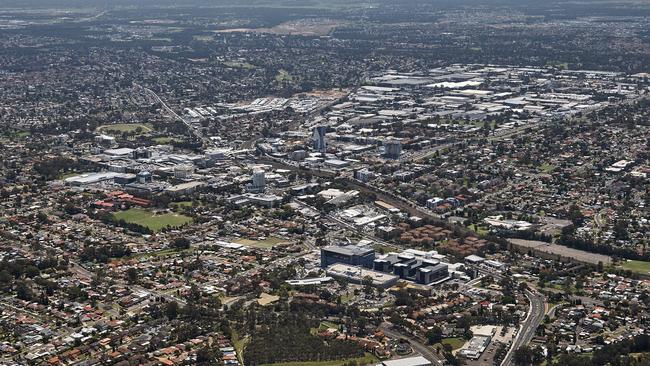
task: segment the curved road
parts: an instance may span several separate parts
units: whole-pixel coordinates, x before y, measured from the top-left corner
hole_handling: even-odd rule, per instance
[[[508,366],[513,365],[513,357],[516,350],[530,342],[534,336],[538,326],[541,324],[545,313],[545,299],[543,295],[526,289],[525,294],[529,301],[529,310],[526,318],[521,325],[509,351],[500,366]]]
[[[423,344],[419,341],[411,336],[401,333],[396,330],[392,329],[392,324],[387,322],[383,322],[378,328],[386,335],[392,338],[398,339],[400,338],[407,339],[410,343],[411,347],[417,352],[421,354],[423,357],[432,362],[433,365],[442,365],[445,363],[438,354],[431,348]]]

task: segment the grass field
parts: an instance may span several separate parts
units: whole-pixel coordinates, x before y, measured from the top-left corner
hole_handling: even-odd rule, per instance
[[[378,362],[378,358],[373,355],[367,352],[364,357],[345,359],[340,360],[324,361],[316,361],[294,362],[278,363],[263,365],[261,366],[338,366],[343,365],[352,361],[356,361],[357,365],[361,366],[365,365],[374,364]]]
[[[139,127],[142,134],[149,133],[153,129],[145,124],[134,123],[136,124],[116,124],[100,126],[98,129],[100,132],[112,134],[120,134],[125,132],[130,134],[137,133]]]
[[[346,304],[353,300],[355,297],[353,291],[346,291],[346,293],[342,295],[341,296],[341,302],[344,304]]]
[[[388,253],[396,250],[392,247],[380,244],[374,244],[373,247],[374,250],[380,253]]]
[[[339,329],[338,325],[331,322],[329,322],[325,321],[320,323],[318,328],[311,328],[309,332],[313,335],[315,335],[319,332],[329,329],[333,328],[334,329]]]
[[[158,144],[168,144],[175,141],[178,141],[178,139],[171,137],[156,137],[151,140]]]
[[[132,223],[146,227],[155,232],[159,231],[166,227],[179,227],[192,222],[192,218],[183,215],[170,213],[160,214],[155,214],[147,210],[135,208],[133,208],[126,211],[122,211],[114,213],[114,218],[117,220],[123,220],[128,223]]]
[[[472,224],[467,227],[477,233],[479,235],[485,235],[489,234],[489,230],[483,226],[482,225]]]
[[[434,349],[439,348],[437,347],[442,348],[444,344],[449,344],[451,345],[453,350],[455,350],[459,349],[464,345],[466,341],[462,338],[444,338],[441,342],[434,345],[433,346]]]
[[[260,240],[240,239],[235,240],[234,243],[241,244],[247,246],[265,249],[271,248],[275,245],[282,243],[286,243],[286,240],[274,237],[269,237],[264,240]]]
[[[173,202],[168,205],[172,206],[174,208],[179,209],[181,208],[192,207],[192,201],[180,201],[178,202]]]
[[[276,76],[275,79],[278,82],[289,82],[293,81],[293,78],[289,72],[285,70],[281,69]]]
[[[260,297],[257,302],[259,303],[257,304],[264,306],[275,302],[279,300],[280,297],[278,296],[265,293],[261,293]]]
[[[543,163],[539,168],[541,172],[545,173],[549,173],[553,171],[555,168],[555,166],[548,163]]]
[[[454,350],[457,349],[461,348],[465,343],[466,342],[465,339],[461,338],[446,338],[442,340],[442,344],[450,344]]]
[[[629,270],[633,272],[641,274],[650,275],[650,262],[632,260],[628,260],[624,262],[622,262],[621,267],[626,270]]]

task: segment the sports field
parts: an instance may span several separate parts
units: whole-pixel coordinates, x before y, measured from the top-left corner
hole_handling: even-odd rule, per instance
[[[152,131],[152,128],[144,124],[137,123],[131,124],[118,124],[104,125],[99,127],[98,130],[103,133],[114,134],[120,134],[125,132],[129,134],[138,133],[144,134]]]
[[[339,366],[355,361],[357,365],[364,366],[362,365],[376,364],[378,361],[377,357],[367,352],[364,357],[345,359],[340,360],[324,361],[315,361],[293,362],[278,363],[263,365],[261,366]]]
[[[628,260],[626,261],[621,263],[621,267],[626,270],[629,270],[633,272],[646,275],[650,275],[650,262],[641,261],[633,260]]]
[[[179,227],[192,222],[192,218],[184,215],[173,213],[155,214],[147,210],[137,208],[133,208],[128,210],[117,212],[113,215],[116,221],[123,220],[128,223],[132,223],[146,227],[155,232],[159,231],[166,227]]]

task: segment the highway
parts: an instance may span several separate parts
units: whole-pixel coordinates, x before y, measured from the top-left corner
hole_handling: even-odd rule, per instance
[[[387,322],[383,322],[379,327],[382,332],[389,337],[395,339],[403,338],[408,340],[413,350],[417,352],[425,358],[430,361],[435,365],[443,365],[444,363],[442,356],[438,355],[433,349],[423,344],[418,340],[409,335],[403,334],[393,329],[392,328],[392,324]]]
[[[534,336],[538,326],[542,321],[545,314],[545,300],[544,296],[526,289],[525,294],[529,301],[529,310],[526,318],[523,323],[520,325],[518,333],[513,341],[512,345],[501,364],[501,366],[508,366],[513,365],[513,357],[516,350],[530,342]]]

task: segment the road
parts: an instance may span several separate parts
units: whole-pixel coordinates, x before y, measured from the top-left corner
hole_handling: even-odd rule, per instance
[[[372,235],[368,235],[358,228],[353,225],[346,222],[329,214],[322,214],[322,218],[328,219],[329,221],[356,232],[364,239],[370,240],[383,246],[393,248],[397,250],[404,249],[399,246],[392,243],[387,242],[380,238],[376,236]],[[318,209],[303,202],[297,199],[294,199],[291,201],[303,207],[319,212]],[[308,245],[311,249],[315,249],[315,247]]]
[[[379,329],[386,335],[391,338],[397,339],[401,338],[406,339],[410,342],[411,347],[425,358],[430,361],[435,365],[443,365],[444,363],[442,357],[436,353],[433,349],[423,344],[418,340],[408,335],[400,333],[396,330],[392,329],[392,323],[385,322],[380,325]]]
[[[433,213],[401,196],[398,196],[384,189],[369,185],[351,178],[340,176],[341,173],[322,169],[302,169],[297,166],[276,158],[267,156],[256,159],[256,163],[269,164],[277,168],[287,169],[298,172],[308,172],[315,176],[328,178],[339,177],[351,187],[362,192],[375,194],[377,199],[385,202],[411,215],[438,220],[441,220],[440,216]]]
[[[426,150],[412,154],[412,155],[407,157],[402,161],[416,162],[420,162],[434,156],[436,152],[459,145],[468,140],[469,139],[464,139],[460,142],[452,142],[436,146]],[[533,128],[537,123],[530,123],[496,133],[485,138],[488,141],[497,141],[497,140],[509,138],[515,135],[524,131],[529,128]]]
[[[133,292],[137,292],[146,293],[150,297],[161,297],[168,301],[175,301],[183,306],[187,303],[184,299],[159,291],[155,290],[150,290],[142,287],[138,285],[128,285],[127,287]],[[84,279],[87,281],[91,281],[94,274],[82,266],[77,262],[71,261],[70,264],[69,270],[79,278]],[[139,306],[140,308],[146,304],[142,302]],[[125,284],[121,282],[121,280],[120,283]]]
[[[212,146],[212,141],[208,138],[204,137],[197,129],[192,126],[190,122],[186,120],[181,116],[179,115],[170,107],[152,90],[143,86],[134,83],[134,86],[140,88],[153,97],[173,118],[182,122],[186,125],[189,131],[197,138],[203,141],[205,147]]]
[[[526,318],[520,326],[519,330],[506,356],[500,366],[508,366],[513,365],[513,357],[516,350],[530,342],[534,336],[538,326],[540,325],[544,317],[545,311],[545,300],[544,296],[526,289],[525,294],[529,301],[529,310]]]

